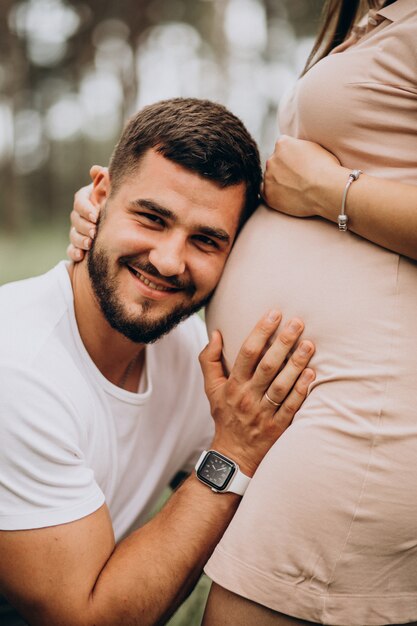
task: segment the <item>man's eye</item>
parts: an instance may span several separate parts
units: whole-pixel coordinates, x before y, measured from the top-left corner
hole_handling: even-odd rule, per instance
[[[216,249],[218,248],[218,246],[217,242],[210,238],[202,235],[199,235],[194,238],[197,243],[198,244],[202,246],[200,247]]]
[[[164,225],[164,223],[162,219],[158,216],[154,214],[146,213],[140,213],[139,216],[144,219],[144,220],[152,223],[156,225]]]

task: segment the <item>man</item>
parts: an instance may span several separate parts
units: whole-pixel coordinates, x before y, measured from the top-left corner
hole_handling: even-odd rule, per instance
[[[302,341],[308,354],[297,348],[286,363],[286,358],[302,332],[302,322],[293,320],[268,344],[279,326],[280,315],[275,309],[263,317],[244,344],[228,379],[221,365],[221,336],[215,332],[201,359],[211,411],[215,421],[214,437],[207,423],[207,405],[194,361],[205,341],[198,318],[190,315],[208,300],[219,279],[240,224],[256,208],[260,175],[257,148],[240,121],[220,105],[191,99],[166,101],[146,108],[130,121],[114,151],[108,172],[100,172],[94,182],[93,199],[102,209],[96,240],[85,260],[74,267],[61,264],[42,277],[4,286],[0,292],[0,438],[2,442],[0,500],[0,591],[31,625],[155,624],[163,622],[186,596],[233,515],[249,481],[267,450],[286,428],[303,399],[314,374],[305,368],[314,346]],[[209,442],[212,452],[202,454],[197,472],[182,484],[159,515],[137,531],[162,488],[179,469],[190,469]]]

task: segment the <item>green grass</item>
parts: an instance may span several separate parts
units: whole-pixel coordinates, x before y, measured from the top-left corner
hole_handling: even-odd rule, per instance
[[[40,274],[52,268],[57,262],[66,257],[66,248],[68,244],[68,225],[61,226],[57,225],[39,229],[34,229],[12,237],[0,233],[0,285],[9,282]],[[168,622],[169,626],[199,626],[201,621],[207,596],[210,586],[210,580],[203,575],[193,592]],[[167,489],[160,501],[156,510],[160,508],[169,496],[171,490]]]

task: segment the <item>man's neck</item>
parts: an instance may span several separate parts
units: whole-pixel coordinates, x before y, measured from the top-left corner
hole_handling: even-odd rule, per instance
[[[144,361],[145,351],[143,344],[136,344],[111,327],[105,318],[95,297],[88,274],[86,259],[80,263],[70,265],[69,271],[74,297],[74,305],[76,321],[81,338],[86,349],[96,366],[107,379],[114,384],[133,392],[137,391]]]

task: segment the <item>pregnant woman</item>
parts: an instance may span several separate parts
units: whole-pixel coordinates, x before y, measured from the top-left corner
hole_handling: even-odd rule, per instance
[[[244,624],[275,625],[313,623],[360,626],[417,622],[417,264],[404,255],[417,259],[417,3],[413,0],[399,0],[371,14],[346,42],[309,68],[280,109],[280,127],[288,136],[279,141],[266,169],[264,195],[269,205],[282,212],[278,213],[261,206],[240,235],[210,307],[208,327],[222,329],[227,364],[232,362],[241,338],[262,310],[275,303],[287,314],[302,316],[318,349],[312,365],[316,370],[316,380],[293,425],[265,458],[232,522],[205,570],[215,582],[207,608],[204,626]],[[350,183],[345,200],[348,232],[337,229],[343,194],[352,169],[365,172]],[[327,148],[336,159],[317,145]]]
[[[272,209],[261,206],[241,232],[209,309],[208,325],[223,332],[225,364],[232,363],[244,336],[266,309],[279,306],[287,318],[296,315],[302,317],[318,350],[311,363],[317,373],[309,395],[291,427],[270,451],[255,475],[234,518],[205,569],[214,582],[204,621],[204,626],[285,626],[311,623],[354,626],[417,623],[417,266],[417,3],[413,0],[369,4],[372,9],[358,25],[360,1],[345,0],[326,4],[324,24],[306,71],[280,109],[280,128],[284,134],[267,165],[263,195]],[[90,207],[83,194],[80,212],[88,215]],[[75,215],[74,226],[88,234],[80,217]],[[74,245],[81,239],[73,232]]]

